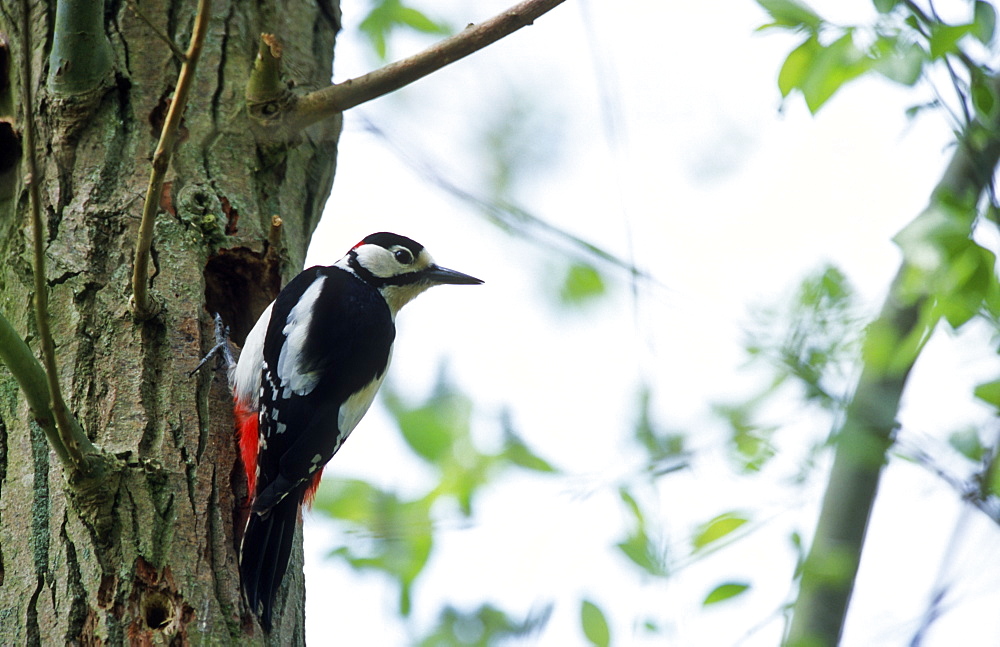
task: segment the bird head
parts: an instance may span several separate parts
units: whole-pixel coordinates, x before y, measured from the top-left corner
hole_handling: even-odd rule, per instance
[[[460,272],[439,266],[422,245],[409,238],[389,232],[379,232],[368,236],[354,246],[338,264],[344,264],[363,280],[379,290],[394,316],[401,307],[430,287],[446,284],[467,285],[482,284],[482,280]]]

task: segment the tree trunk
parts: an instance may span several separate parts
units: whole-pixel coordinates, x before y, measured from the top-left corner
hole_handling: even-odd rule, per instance
[[[238,344],[284,280],[299,270],[333,180],[339,119],[320,123],[290,146],[257,146],[244,105],[244,90],[262,32],[274,32],[282,42],[285,76],[299,90],[328,86],[339,14],[335,2],[214,0],[209,30],[160,204],[153,242],[150,285],[159,312],[147,321],[135,321],[129,305],[134,248],[152,155],[181,63],[151,25],[186,50],[195,11],[195,1],[142,0],[136,3],[145,20],[124,1],[61,0],[0,3],[0,284],[0,310],[35,347],[27,186],[19,137],[23,130],[21,13],[30,5],[31,61],[43,219],[47,222],[47,277],[51,318],[65,399],[91,440],[107,453],[105,476],[94,483],[71,483],[31,416],[11,374],[0,366],[0,633],[5,644],[155,644],[304,643],[304,602],[301,541],[297,541],[270,637],[264,635],[241,599],[236,554],[245,514],[246,488],[234,443],[230,401],[224,374],[206,370],[190,379],[188,373],[212,344],[211,312],[221,312]],[[272,231],[273,215],[284,222]]]

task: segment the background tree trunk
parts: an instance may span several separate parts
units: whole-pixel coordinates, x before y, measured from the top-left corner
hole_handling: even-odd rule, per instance
[[[165,642],[218,644],[264,638],[241,599],[236,561],[247,487],[236,457],[229,397],[224,376],[207,370],[190,379],[187,374],[212,344],[211,312],[222,312],[238,344],[285,279],[299,270],[333,178],[339,120],[316,125],[291,146],[257,146],[244,107],[244,89],[261,32],[273,32],[282,40],[285,77],[300,90],[328,85],[340,8],[334,2],[213,0],[210,26],[161,202],[153,244],[151,287],[160,310],[152,319],[136,323],[129,308],[132,255],[153,152],[180,65],[165,42],[125,2],[111,1],[95,17],[100,39],[65,41],[55,1],[29,3],[40,182],[48,239],[47,253],[50,314],[67,402],[94,442],[114,457],[108,478],[87,489],[68,483],[7,370],[0,367],[0,633],[9,644]],[[0,123],[0,182],[0,309],[34,345],[27,191],[17,136],[22,130],[20,1],[3,0],[0,13]],[[276,614],[272,643],[304,643],[304,593],[299,540]],[[191,34],[194,1],[143,0],[138,6],[149,21],[184,50]],[[280,230],[270,231],[275,214],[284,220]]]

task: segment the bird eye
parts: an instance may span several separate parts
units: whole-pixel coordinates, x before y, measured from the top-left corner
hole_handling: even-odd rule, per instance
[[[395,259],[401,264],[407,265],[413,262],[413,257],[412,253],[408,250],[404,248],[400,248],[395,251],[394,254]]]

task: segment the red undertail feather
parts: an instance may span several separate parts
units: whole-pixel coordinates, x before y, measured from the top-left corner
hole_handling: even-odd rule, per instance
[[[258,411],[251,408],[238,398],[234,398],[234,412],[240,452],[248,483],[248,492],[251,497],[255,493],[257,461],[259,434],[258,427]]]
[[[255,494],[257,461],[259,437],[259,430],[258,426],[259,412],[251,408],[238,398],[234,398],[234,414],[241,456],[245,471],[248,485],[248,492],[251,497]],[[313,501],[320,482],[322,471],[322,467],[313,477],[304,494],[303,498],[304,504],[311,505]]]
[[[303,501],[304,505],[311,506],[314,500],[316,492],[319,486],[322,474],[323,468],[320,468],[313,477],[303,496]]]

